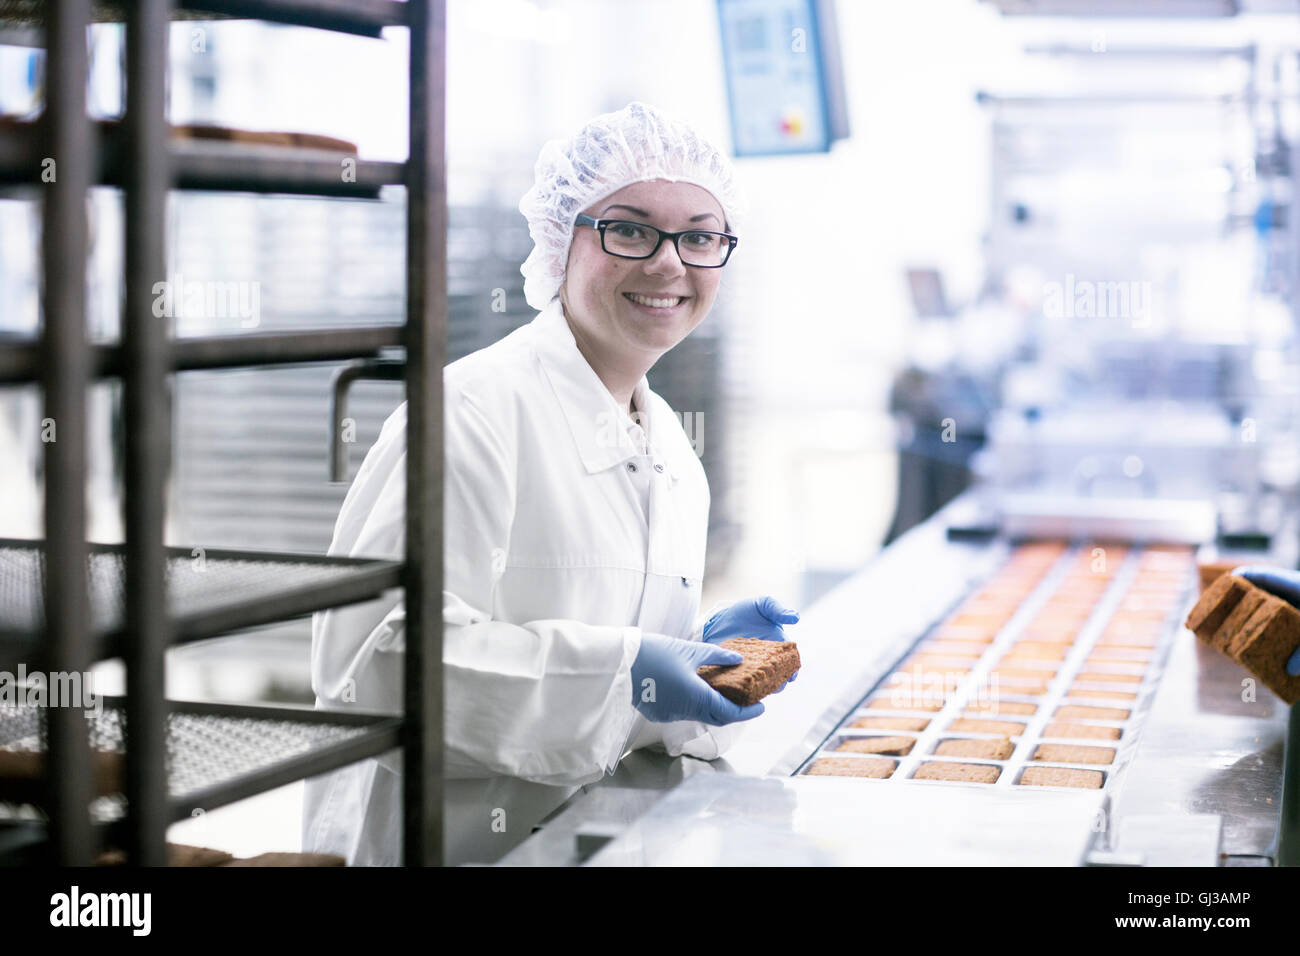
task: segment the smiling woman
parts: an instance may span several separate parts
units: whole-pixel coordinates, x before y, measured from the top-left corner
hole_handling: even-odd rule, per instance
[[[446,744],[446,841],[448,862],[494,862],[581,785],[611,773],[628,750],[655,745],[675,755],[715,759],[734,742],[737,724],[763,714],[764,704],[731,701],[700,678],[699,667],[737,665],[742,655],[719,644],[735,636],[777,641],[798,616],[770,598],[743,600],[698,620],[711,496],[704,468],[672,408],[649,387],[645,372],[707,317],[732,248],[737,199],[727,159],[685,125],[635,102],[622,111],[594,118],[571,140],[546,143],[536,166],[536,184],[520,202],[536,246],[521,270],[536,319],[502,339],[444,369],[445,468],[444,645]],[[397,710],[401,707],[404,606],[378,601],[319,613],[313,623],[313,685],[320,708]],[[304,812],[304,848],[342,854],[352,863],[396,863],[400,828],[400,751],[309,781]],[[404,545],[405,405],[388,419],[344,503],[329,553],[402,557]]]
[[[629,405],[635,385],[654,363],[695,329],[711,310],[720,284],[725,259],[717,249],[730,250],[729,236],[707,230],[726,225],[722,207],[708,191],[693,184],[656,180],[631,184],[587,208],[578,218],[579,223],[606,223],[608,215],[637,216],[637,221],[615,220],[601,229],[578,229],[570,249],[565,279],[559,293],[566,318],[583,355],[622,408]],[[718,247],[699,265],[700,244]],[[703,222],[696,231],[686,228]]]

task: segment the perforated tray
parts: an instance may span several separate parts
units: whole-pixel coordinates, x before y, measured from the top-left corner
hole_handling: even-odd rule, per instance
[[[1142,723],[1157,687],[1170,646],[1177,634],[1194,579],[1195,564],[1192,549],[1157,549],[1171,569],[1163,573],[1178,594],[1151,627],[1160,631],[1147,662],[1132,665],[1131,673],[1141,672],[1141,682],[1084,684],[1087,690],[1131,692],[1134,698],[1080,696],[1072,687],[1078,674],[1096,669],[1086,662],[1136,579],[1145,549],[1125,545],[1127,553],[1084,620],[1044,691],[1023,693],[1010,686],[999,686],[997,703],[1033,703],[1033,714],[998,713],[987,719],[1023,722],[1024,730],[1010,739],[1015,749],[1005,760],[934,754],[939,742],[951,739],[997,739],[1002,734],[950,729],[949,725],[989,689],[988,674],[998,670],[1003,655],[1022,637],[1037,615],[1058,592],[1066,604],[1080,604],[1059,587],[1092,545],[1081,544],[1066,548],[984,650],[949,687],[937,709],[927,710],[903,698],[899,707],[866,706],[891,693],[891,676],[928,640],[935,639],[949,624],[947,618],[924,633],[840,724],[798,772],[805,774],[822,757],[891,761],[894,770],[887,777],[861,777],[865,785],[909,784],[944,787],[1013,787],[1023,791],[1060,792],[1069,788],[1021,784],[1021,776],[1029,767],[1052,767],[1102,773],[1102,790],[1110,789],[1135,751]],[[994,783],[915,779],[915,772],[925,763],[968,764],[998,769]],[[1105,764],[1032,759],[1039,745],[1045,743],[1114,749],[1114,758]],[[836,749],[848,739],[913,736],[912,748],[905,754],[855,754]],[[1099,720],[1092,717],[1056,717],[1056,710],[1063,705],[1122,708],[1130,712],[1125,720]],[[857,728],[849,726],[862,717],[898,718],[928,721],[922,729],[886,728]],[[1046,726],[1055,719],[1098,729],[1095,737],[1045,737]],[[976,591],[963,604],[979,598]],[[1121,664],[1116,672],[1130,671]]]
[[[397,745],[398,718],[375,715],[304,711],[298,715],[284,708],[262,708],[240,705],[174,703],[167,717],[165,762],[169,794],[175,805],[216,806],[263,789],[254,783],[256,777],[290,762],[317,755],[340,744],[360,744],[370,739],[376,743],[368,748],[376,753]],[[16,705],[0,705],[0,751],[39,753],[45,750],[45,723],[39,707]],[[93,749],[124,754],[126,718],[119,698],[88,719],[88,736]],[[91,806],[92,817],[101,824],[123,817],[126,803],[121,794],[97,798]],[[34,816],[12,804],[0,803],[0,820]]]
[[[178,638],[191,640],[352,601],[378,596],[386,588],[399,586],[401,563],[381,560],[209,549],[169,548],[166,578],[170,614],[178,620]],[[44,625],[43,588],[45,565],[43,542],[0,538],[0,638],[34,640]],[[92,545],[87,564],[92,632],[100,636],[113,635],[123,626],[125,557],[121,546]]]

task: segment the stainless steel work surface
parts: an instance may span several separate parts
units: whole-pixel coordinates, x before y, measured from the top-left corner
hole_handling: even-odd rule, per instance
[[[930,787],[899,788],[882,781],[797,777],[759,779],[718,774],[692,776],[590,859],[590,866],[894,865],[987,865],[992,858],[1006,864],[1071,866],[1083,862],[1102,817],[1106,798],[1100,791],[1054,794],[1051,800],[1013,790]],[[1024,839],[1026,831],[1035,834],[1032,842]]]
[[[1265,687],[1257,684],[1249,701],[1249,672],[1184,631],[1173,647],[1134,760],[1114,802],[1114,815],[1121,828],[1129,816],[1137,814],[1175,816],[1210,814],[1222,816],[1221,854],[1224,858],[1272,856],[1276,839],[1287,715],[1287,707]]]

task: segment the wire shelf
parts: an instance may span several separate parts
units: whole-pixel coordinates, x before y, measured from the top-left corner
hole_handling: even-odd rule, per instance
[[[279,785],[279,778],[293,770],[292,778],[303,776],[295,770],[311,760],[323,771],[357,759],[355,754],[373,755],[398,745],[397,734],[400,718],[373,714],[345,714],[228,704],[176,703],[167,718],[165,761],[173,819],[180,819],[199,809],[210,809]],[[30,704],[0,705],[0,751],[40,754],[46,751],[45,724],[40,708]],[[88,718],[88,739],[93,750],[125,755],[126,746],[126,716],[118,698]],[[92,820],[107,825],[125,817],[126,801],[121,793],[98,796],[91,805]],[[0,821],[41,818],[29,805],[16,803],[0,779]]]
[[[169,612],[177,623],[177,641],[194,640],[272,620],[283,620],[312,611],[378,596],[387,588],[400,586],[400,562],[370,559],[193,548],[169,548],[166,582],[169,596]],[[44,626],[43,589],[45,566],[43,542],[0,538],[0,637],[34,643]],[[91,545],[88,567],[92,631],[110,646],[123,628],[125,557],[121,546]]]

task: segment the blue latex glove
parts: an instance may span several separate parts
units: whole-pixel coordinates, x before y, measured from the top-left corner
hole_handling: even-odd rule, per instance
[[[703,629],[703,640],[709,643],[717,643],[731,638],[744,637],[766,640],[781,641],[785,639],[782,625],[798,623],[798,612],[783,607],[774,597],[766,596],[735,603],[719,611],[709,618]],[[797,671],[786,683],[792,682],[798,676]]]
[[[768,596],[737,602],[719,611],[709,618],[703,629],[703,638],[706,642],[715,643],[731,638],[744,637],[768,640],[785,640],[782,624],[794,624],[798,622],[798,612],[783,607],[775,598]]]
[[[705,643],[677,639],[658,634],[642,633],[640,649],[631,667],[633,686],[633,704],[651,722],[689,720],[714,725],[723,725],[759,716],[766,710],[762,703],[742,707],[730,701],[706,683],[697,673],[696,668],[706,665],[734,665],[744,660],[739,653]]]
[[[1300,608],[1300,572],[1261,566],[1242,566],[1231,571],[1233,575],[1242,577],[1264,590]],[[1287,672],[1292,675],[1300,675],[1300,648],[1288,659]]]

